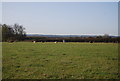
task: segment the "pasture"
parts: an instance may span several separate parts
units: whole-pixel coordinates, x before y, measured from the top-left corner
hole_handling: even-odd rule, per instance
[[[57,44],[50,42],[52,43],[44,43],[20,42],[9,43],[7,42],[3,42],[2,49],[3,63],[2,68],[3,66],[3,74],[2,72],[3,79],[118,79],[118,44],[116,43],[55,43]]]

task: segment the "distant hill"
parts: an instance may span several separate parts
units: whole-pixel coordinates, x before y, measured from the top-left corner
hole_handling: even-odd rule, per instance
[[[43,34],[27,34],[28,37],[32,36],[32,37],[95,37],[98,36],[98,35],[43,35]],[[117,37],[117,36],[110,36],[110,37]],[[99,36],[101,36],[99,35]]]

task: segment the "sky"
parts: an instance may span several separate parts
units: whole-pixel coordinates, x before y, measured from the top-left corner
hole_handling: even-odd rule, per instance
[[[2,23],[2,3],[0,1],[0,23]]]
[[[0,0],[3,2],[118,2],[120,0]]]
[[[101,35],[105,34],[114,35],[118,35],[118,3],[116,2],[3,2],[2,5],[2,23],[12,25],[15,23],[17,23],[24,26],[26,29],[25,31],[28,33],[50,34],[57,34],[78,35],[84,35],[82,34],[89,35]]]

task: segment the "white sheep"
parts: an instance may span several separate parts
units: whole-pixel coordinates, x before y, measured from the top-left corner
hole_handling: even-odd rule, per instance
[[[56,43],[57,43],[57,41],[53,42]]]
[[[33,41],[33,43],[36,43],[36,41]]]

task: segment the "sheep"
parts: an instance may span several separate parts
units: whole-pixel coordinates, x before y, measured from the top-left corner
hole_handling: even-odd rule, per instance
[[[33,43],[36,43],[36,41],[33,41]]]
[[[63,43],[65,43],[65,40],[63,40]]]
[[[56,43],[57,43],[57,41],[53,42]]]

